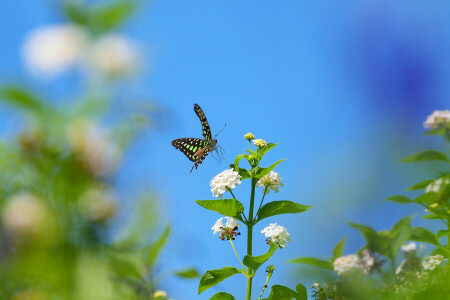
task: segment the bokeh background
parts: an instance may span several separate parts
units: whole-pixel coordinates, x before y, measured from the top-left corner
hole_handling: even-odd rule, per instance
[[[139,69],[135,75],[110,87],[116,99],[116,114],[137,103],[152,106],[151,126],[139,134],[126,151],[119,167],[115,184],[121,197],[120,209],[109,232],[111,236],[129,218],[136,203],[130,195],[147,189],[156,195],[157,229],[171,223],[171,234],[157,267],[163,273],[188,266],[196,267],[200,272],[238,263],[230,246],[212,235],[211,227],[219,216],[198,206],[193,200],[211,198],[209,183],[212,177],[225,169],[248,145],[242,136],[250,131],[258,138],[280,144],[264,158],[267,165],[283,158],[288,158],[277,169],[285,185],[278,194],[269,193],[269,200],[290,200],[314,207],[304,214],[278,216],[269,221],[286,226],[293,240],[288,248],[277,252],[272,261],[276,268],[271,284],[283,284],[293,288],[299,280],[306,285],[312,284],[311,269],[285,262],[289,259],[301,256],[328,257],[336,243],[347,234],[348,239],[344,254],[349,254],[362,247],[362,240],[345,222],[352,221],[373,226],[378,230],[387,229],[400,217],[416,214],[418,209],[382,202],[389,195],[402,193],[403,189],[422,179],[432,177],[436,171],[432,163],[421,165],[423,172],[417,172],[417,167],[399,163],[399,158],[426,148],[440,148],[442,144],[434,137],[423,137],[423,122],[434,109],[448,109],[450,102],[450,3],[446,1],[409,1],[347,1],[343,3],[326,1],[141,1],[136,11],[119,31],[140,46]],[[70,70],[51,78],[30,72],[23,58],[23,45],[28,34],[37,27],[66,23],[59,1],[6,1],[0,12],[0,83],[18,82],[26,84],[62,107],[87,87],[79,70]],[[190,174],[191,162],[170,145],[171,140],[182,137],[201,137],[201,126],[193,110],[193,103],[201,104],[214,134],[227,125],[217,138],[220,146],[225,149],[225,160],[220,164],[210,156]],[[160,286],[174,299],[209,299],[218,289],[227,291],[239,298],[245,291],[245,280],[237,275],[197,297],[198,279],[188,280],[166,275]],[[0,108],[0,131],[2,140],[10,138],[22,129],[23,118],[3,104]],[[247,203],[249,196],[248,181],[234,191],[240,202]],[[255,234],[254,253],[263,253],[267,247],[262,234]],[[245,235],[236,241],[238,252],[245,253]],[[255,291],[262,287],[264,278],[260,273],[254,281]],[[416,217],[412,224],[430,227],[431,222],[425,222]],[[256,233],[269,224],[268,220],[255,227]]]

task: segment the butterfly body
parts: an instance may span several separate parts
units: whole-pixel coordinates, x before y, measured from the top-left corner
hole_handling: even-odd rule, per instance
[[[183,138],[177,139],[172,141],[172,144],[175,148],[180,150],[191,161],[195,162],[190,172],[195,168],[199,166],[210,152],[216,150],[217,144],[217,140],[212,138],[212,137],[209,125],[205,115],[203,111],[198,104],[194,104],[194,110],[199,118],[201,122],[202,126],[202,130],[204,139],[196,138]]]

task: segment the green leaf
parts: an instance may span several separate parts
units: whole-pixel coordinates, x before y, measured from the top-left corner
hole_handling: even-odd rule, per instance
[[[377,233],[374,229],[364,225],[353,223],[349,223],[349,225],[358,230],[359,230],[364,237],[366,239],[369,250],[385,255],[390,256],[390,245],[388,241]]]
[[[434,180],[426,180],[421,182],[420,182],[412,186],[405,190],[406,191],[417,190],[421,189],[425,189],[429,184],[434,182]]]
[[[242,273],[242,270],[232,267],[225,267],[221,269],[208,270],[202,277],[199,284],[198,290],[198,294],[202,293],[203,292],[209,288],[221,282],[227,278],[233,275],[240,273]]]
[[[238,171],[240,161],[242,158],[246,158],[248,161],[248,157],[250,157],[246,154],[239,154],[241,155],[237,155],[234,161],[234,170],[237,171]]]
[[[344,237],[336,246],[333,251],[333,257],[336,258],[343,256],[343,250],[346,240],[347,237]]]
[[[175,273],[177,276],[188,279],[196,278],[200,277],[200,275],[198,271],[194,268],[190,268],[188,269],[177,271]]]
[[[231,294],[224,292],[219,292],[214,295],[208,300],[235,300],[235,299]]]
[[[233,199],[222,199],[220,200],[196,200],[196,203],[205,208],[219,213],[225,216],[232,217],[241,221],[243,221],[241,214],[243,213],[244,209],[243,205],[237,200]]]
[[[412,233],[410,239],[411,240],[420,242],[424,242],[439,246],[440,244],[437,237],[434,234],[434,233],[427,229],[422,227],[413,227],[412,229]]]
[[[272,243],[267,253],[264,254],[259,256],[252,256],[246,255],[243,260],[243,263],[247,266],[255,270],[255,271],[264,263],[270,258],[279,247],[276,243]]]
[[[234,164],[230,164],[230,168],[233,169],[238,172],[241,177],[241,181],[242,180],[246,179],[251,178],[251,172],[249,170],[242,168],[240,168],[236,169]]]
[[[157,241],[152,245],[145,250],[146,254],[146,262],[148,265],[152,265],[155,261],[158,255],[164,246],[167,241],[168,237],[170,233],[170,227],[171,226],[167,225],[164,231]]]
[[[403,244],[404,245],[411,237],[412,230],[411,226],[410,219],[409,217],[405,217],[400,220],[395,224],[394,225],[390,231],[389,236],[391,240],[391,252],[394,256]]]
[[[429,205],[435,203],[437,200],[437,194],[433,192],[428,192],[430,193],[425,193],[414,199],[414,203],[415,202],[423,204],[427,204]]]
[[[259,167],[254,169],[254,177],[257,179],[259,179],[268,174],[269,174],[269,172],[273,170],[277,165],[286,160],[287,159],[283,159],[278,161],[269,167],[265,168],[259,168]]]
[[[272,286],[271,291],[268,298],[265,299],[270,300],[289,300],[294,299],[297,297],[297,293],[291,289],[287,287],[280,285],[276,285]]]
[[[270,202],[261,207],[261,208],[258,212],[258,216],[257,223],[261,220],[275,215],[286,214],[292,214],[304,212],[310,209],[312,207],[310,206],[299,204],[291,201],[285,200],[280,201],[276,201]]]
[[[297,294],[296,299],[297,300],[307,300],[307,290],[305,286],[303,284],[299,283],[296,287]]]
[[[316,257],[300,257],[298,258],[289,260],[288,262],[292,263],[296,263],[305,264],[333,271],[333,266],[332,262],[315,258]]]
[[[448,163],[448,158],[446,154],[445,153],[433,150],[426,150],[421,152],[413,154],[409,156],[402,159],[400,160],[403,162],[411,162],[428,161],[432,160],[447,161]]]
[[[89,10],[78,1],[72,1],[66,0],[63,4],[63,10],[67,18],[74,23],[76,23],[85,26],[89,23],[90,14]]]
[[[436,235],[437,238],[439,239],[445,236],[448,236],[449,232],[448,230],[439,230]]]
[[[385,199],[384,201],[389,201],[397,203],[406,204],[406,203],[410,203],[414,202],[414,201],[406,196],[400,195],[393,195],[395,196],[391,196]]]
[[[435,213],[432,212],[426,215],[422,216],[423,219],[442,219]]]
[[[446,128],[445,127],[441,127],[439,128],[431,129],[424,132],[424,135],[440,135],[445,136],[446,132]]]
[[[90,20],[94,30],[98,32],[104,32],[112,30],[122,25],[131,15],[136,10],[137,6],[137,2],[133,0],[117,0],[103,3],[92,8],[91,13],[91,20]]]
[[[30,92],[22,87],[10,85],[11,86],[5,86],[0,89],[0,101],[1,101],[32,112],[38,112],[42,111],[45,107],[44,103],[40,99]]]
[[[257,148],[257,155],[259,160],[261,160],[264,155],[273,148],[279,144],[280,143],[273,144],[275,143],[267,143],[267,145],[260,147]]]

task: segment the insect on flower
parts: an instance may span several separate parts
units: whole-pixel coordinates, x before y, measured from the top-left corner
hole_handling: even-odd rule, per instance
[[[215,150],[220,161],[222,155],[224,152],[222,148],[217,144],[217,140],[216,138],[218,134],[213,139],[212,137],[210,128],[204,112],[198,104],[194,104],[194,110],[201,122],[202,126],[203,135],[204,139],[196,138],[183,138],[177,139],[172,141],[172,145],[177,149],[184,153],[189,160],[195,162],[190,172],[191,173],[195,166],[196,170],[209,153]]]

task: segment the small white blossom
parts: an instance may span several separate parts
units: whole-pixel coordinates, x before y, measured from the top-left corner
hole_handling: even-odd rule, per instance
[[[450,110],[441,111],[437,110],[435,110],[432,114],[428,116],[426,121],[424,123],[424,127],[427,128],[433,129],[438,127],[439,125],[444,123],[444,124],[450,121]]]
[[[439,179],[438,179],[428,185],[427,184],[426,191],[424,192],[428,193],[429,192],[433,192],[437,193],[444,189],[446,185],[450,183],[450,179],[448,178],[441,178]]]
[[[238,227],[240,227],[240,223],[235,219],[231,217],[225,217],[227,221],[226,220],[226,224],[223,224],[223,218],[219,218],[216,222],[211,229],[213,230],[213,234],[220,233],[219,238],[223,240],[228,239],[233,239],[234,241],[234,236],[238,235],[241,233],[237,232]]]
[[[336,259],[333,264],[334,270],[339,275],[341,275],[351,271],[363,271],[364,273],[364,268],[362,264],[361,265],[361,260],[357,255],[353,254],[345,256],[342,256]]]
[[[428,256],[424,257],[422,262],[422,266],[424,270],[433,270],[439,265],[445,261],[444,257],[441,255],[435,255],[433,256]]]
[[[257,187],[262,187],[264,192],[265,190],[267,195],[272,189],[275,193],[279,193],[279,186],[284,186],[280,179],[282,179],[278,173],[273,171],[270,171],[270,173],[262,177],[257,183]]]
[[[99,71],[105,75],[112,77],[125,76],[132,74],[138,69],[140,56],[136,43],[120,35],[114,35],[110,35],[104,36],[92,43],[87,59],[88,67],[93,69],[93,71]]]
[[[258,147],[262,147],[267,145],[267,142],[265,140],[261,139],[254,139],[253,141],[254,145]]]
[[[45,75],[51,77],[55,76],[73,67],[80,62],[80,60],[88,42],[88,34],[80,27],[70,24],[62,25],[51,25],[34,29],[26,38],[22,51],[25,64],[28,69],[33,73],[37,75]]]
[[[117,201],[113,193],[107,189],[95,187],[87,190],[82,196],[79,203],[80,209],[83,214],[88,218],[93,221],[98,222],[104,222],[108,220],[113,216],[114,216],[117,210]]]
[[[407,252],[413,251],[416,250],[416,244],[417,243],[411,242],[407,244],[406,244],[401,247],[402,251]]]
[[[167,297],[167,293],[166,292],[161,290],[158,290],[154,292],[153,297],[157,298],[158,297]]]
[[[280,248],[286,247],[287,246],[287,242],[291,242],[291,240],[290,236],[285,227],[281,226],[276,223],[272,223],[261,231],[266,237],[266,242],[267,240],[268,244],[273,243],[274,243],[278,244]]]
[[[221,198],[222,196],[228,188],[231,190],[235,188],[237,186],[241,184],[241,180],[240,182],[241,177],[238,173],[232,169],[228,169],[215,176],[211,181],[210,184],[211,188],[211,192],[212,192],[214,197],[219,197]]]

